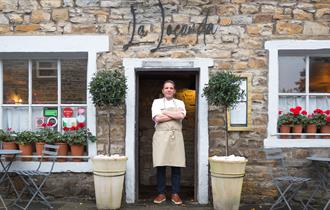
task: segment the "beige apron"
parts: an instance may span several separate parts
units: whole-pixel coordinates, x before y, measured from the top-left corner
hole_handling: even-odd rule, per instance
[[[167,166],[186,167],[185,159],[185,155],[184,142],[182,132],[182,125],[181,120],[173,120],[161,123],[156,125],[155,132],[153,136],[153,167],[162,166]],[[177,110],[177,108],[169,108],[166,110],[173,110],[173,109]]]

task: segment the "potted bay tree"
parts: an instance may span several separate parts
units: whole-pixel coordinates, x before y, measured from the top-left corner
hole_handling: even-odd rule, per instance
[[[225,146],[226,156],[214,156],[209,158],[212,185],[213,205],[216,210],[239,210],[240,198],[245,171],[245,167],[247,160],[243,157],[231,155],[229,156],[228,136],[227,115],[227,111],[235,106],[245,94],[243,90],[240,88],[241,80],[239,76],[227,71],[220,71],[211,76],[209,83],[203,90],[203,94],[208,100],[209,104],[219,107],[223,107],[225,118],[224,126],[225,124]]]
[[[126,78],[119,69],[111,69],[97,72],[93,78],[89,85],[89,89],[92,96],[93,103],[99,108],[107,111],[108,121],[108,130],[109,134],[108,139],[108,147],[106,155],[98,155],[92,158],[94,174],[94,180],[97,209],[118,209],[121,205],[124,177],[126,170],[126,165],[127,157],[116,154],[111,154],[111,141],[112,143],[111,134],[111,108],[118,107],[125,103],[126,91],[127,89]]]

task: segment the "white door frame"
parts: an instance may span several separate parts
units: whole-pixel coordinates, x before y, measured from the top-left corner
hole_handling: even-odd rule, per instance
[[[209,147],[208,124],[208,104],[206,98],[202,96],[202,91],[209,79],[209,67],[213,66],[214,63],[212,59],[195,58],[187,59],[168,59],[170,58],[163,59],[151,58],[145,59],[125,58],[123,60],[123,64],[128,87],[126,101],[126,129],[125,146],[126,156],[128,156],[125,187],[126,193],[126,203],[133,203],[137,200],[135,199],[136,189],[135,152],[135,142],[136,108],[136,68],[153,69],[157,68],[160,71],[171,68],[175,69],[176,71],[180,71],[180,68],[199,68],[199,84],[198,105],[198,122],[197,155],[198,155],[197,160],[198,173],[197,196],[198,203],[203,204],[208,204],[208,191],[209,187],[208,182],[208,153]]]

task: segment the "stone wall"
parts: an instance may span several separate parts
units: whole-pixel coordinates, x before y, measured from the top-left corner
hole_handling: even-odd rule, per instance
[[[162,48],[154,52],[149,51],[156,47],[159,40],[161,29],[161,8],[157,5],[158,1],[152,0],[123,1],[119,0],[0,0],[0,35],[29,35],[33,34],[44,35],[77,34],[107,34],[111,39],[112,44],[110,52],[100,54],[98,58],[98,69],[105,69],[115,66],[122,66],[122,58],[136,58],[163,57],[172,58],[205,57],[214,59],[215,64],[210,73],[220,70],[229,70],[236,73],[243,72],[252,73],[252,132],[230,132],[230,153],[245,155],[249,160],[243,190],[243,202],[254,202],[266,203],[271,201],[276,196],[276,192],[270,180],[268,163],[264,161],[263,153],[259,151],[267,134],[267,100],[268,94],[267,83],[268,77],[267,52],[264,48],[264,41],[278,39],[329,39],[330,2],[318,0],[283,0],[277,1],[253,0],[162,0],[164,11],[165,34],[161,46],[167,48]],[[110,130],[107,123],[108,118],[106,110],[98,110],[97,125],[97,133],[99,138],[98,147],[99,153],[104,153],[107,147],[108,135],[111,131],[112,140],[111,151],[124,154],[125,110],[121,107],[112,111]],[[224,123],[223,110],[210,106],[209,114],[210,155],[224,154]],[[307,173],[309,168],[302,167],[306,162],[304,157],[324,150],[293,149],[286,151],[294,172]],[[207,23],[212,23],[217,29],[214,35],[211,30],[204,37],[204,33],[181,36],[174,30],[167,30],[170,23],[176,29],[201,24],[208,14]],[[133,26],[132,22],[133,18],[130,7],[131,3],[135,6],[138,27],[141,26],[138,34],[134,36],[134,42],[143,42],[143,44],[134,45],[124,51],[122,47],[130,41]]]

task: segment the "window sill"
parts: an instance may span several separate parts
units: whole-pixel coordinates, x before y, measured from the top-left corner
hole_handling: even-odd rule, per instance
[[[53,172],[92,172],[92,164],[90,159],[88,162],[55,162]],[[39,164],[39,161],[24,161],[16,160],[18,161],[14,161],[10,169],[10,171],[19,170],[33,170],[37,168]],[[49,169],[51,166],[52,162],[43,162],[41,167],[40,170],[45,172],[49,171]]]
[[[330,139],[278,139],[275,137],[270,137],[266,139],[264,139],[264,148],[330,148]]]

